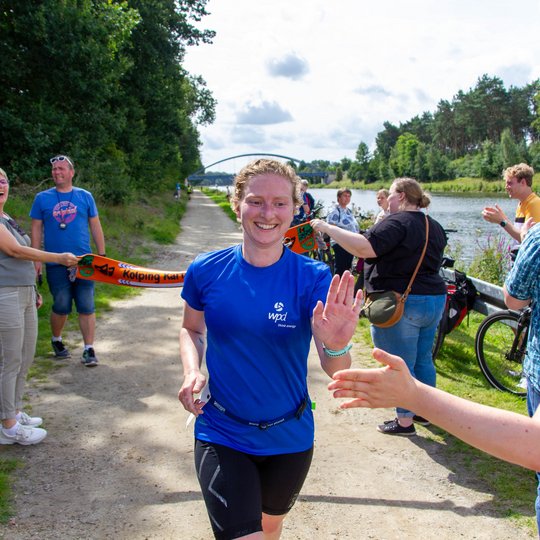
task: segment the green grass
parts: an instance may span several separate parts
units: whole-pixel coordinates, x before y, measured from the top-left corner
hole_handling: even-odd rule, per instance
[[[533,472],[500,460],[475,449],[439,428],[434,426],[427,428],[419,428],[421,436],[439,444],[445,460],[449,462],[451,471],[462,474],[464,470],[471,477],[485,485],[485,491],[493,495],[493,503],[500,515],[510,518],[533,534],[536,528],[534,509],[537,482]],[[483,316],[477,313],[471,313],[456,330],[447,335],[436,361],[438,387],[450,393],[476,402],[526,415],[526,404],[523,398],[497,390],[490,386],[480,370],[474,350],[475,335]],[[354,340],[371,345],[368,320],[361,318]],[[361,362],[367,367],[376,366],[376,362],[370,359]]]
[[[204,194],[210,197],[232,220],[236,222],[237,221],[237,217],[232,208],[229,200],[226,195],[223,191],[203,187],[201,190]]]
[[[11,491],[12,475],[16,469],[22,465],[21,460],[1,458],[0,461],[0,522],[4,523],[8,521],[12,514],[13,508],[12,509]]]
[[[476,402],[526,415],[527,411],[524,399],[508,393],[499,391],[491,387],[481,372],[474,351],[474,338],[478,327],[483,317],[478,314],[472,314],[462,325],[447,336],[436,361],[438,377],[438,385],[441,389]],[[488,491],[493,494],[495,507],[504,515],[510,516],[532,532],[536,527],[534,512],[537,482],[532,472],[517,466],[504,462],[472,448],[439,429],[436,437],[443,439],[455,459],[472,475],[482,480],[488,487]]]
[[[187,195],[184,191],[180,200],[174,200],[168,192],[163,194],[141,195],[128,204],[121,206],[110,206],[102,202],[97,202],[106,241],[106,250],[109,257],[144,266],[152,266],[152,259],[159,249],[159,245],[172,243],[180,231],[180,221],[185,211],[187,203]],[[38,325],[39,329],[35,360],[29,371],[28,379],[45,382],[51,372],[62,368],[62,364],[55,361],[51,354],[49,317],[52,299],[45,282],[39,289],[45,302],[38,312]],[[12,516],[11,495],[11,476],[16,467],[22,466],[22,461],[0,457],[0,522],[4,523]],[[97,317],[111,309],[112,301],[142,293],[138,288],[115,286],[96,282],[95,297]],[[26,231],[30,232],[30,221],[28,214],[33,198],[33,192],[23,196],[16,196],[16,188],[11,194],[5,210],[17,220]],[[74,314],[68,318],[64,334],[74,331],[79,332],[77,318]]]
[[[489,180],[477,178],[457,178],[459,179],[434,182],[422,182],[422,186],[427,192],[436,193],[505,193],[505,184],[504,180]],[[385,181],[379,181],[367,184],[363,181],[354,182],[348,179],[345,179],[338,182],[335,181],[328,184],[313,184],[311,188],[326,188],[333,189],[346,188],[353,189],[378,190],[384,188],[388,189],[392,182],[391,180]],[[533,177],[533,191],[540,192],[540,172]]]

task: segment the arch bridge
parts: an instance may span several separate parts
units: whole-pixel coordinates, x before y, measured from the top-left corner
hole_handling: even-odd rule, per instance
[[[232,185],[235,175],[227,173],[205,173],[205,170],[210,168],[218,164],[234,159],[246,157],[265,156],[282,158],[297,164],[302,161],[292,157],[270,153],[248,153],[228,157],[202,167],[187,177],[188,182],[193,185],[209,184],[214,185],[218,184],[223,185]],[[316,171],[314,172],[297,172],[299,177],[307,179],[318,179],[322,182],[328,178],[328,173],[323,171]]]

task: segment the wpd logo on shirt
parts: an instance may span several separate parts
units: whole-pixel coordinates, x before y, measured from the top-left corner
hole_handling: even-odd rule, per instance
[[[277,323],[278,322],[285,322],[287,317],[287,312],[283,312],[285,308],[284,304],[283,303],[278,301],[274,304],[273,309],[274,307],[274,312],[269,312],[267,317]]]

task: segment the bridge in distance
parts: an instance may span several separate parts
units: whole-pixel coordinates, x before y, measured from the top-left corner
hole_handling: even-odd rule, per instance
[[[193,185],[232,185],[235,175],[228,173],[205,173],[206,170],[218,164],[238,158],[247,157],[265,156],[282,158],[295,163],[301,163],[301,160],[287,156],[269,153],[251,153],[232,156],[223,159],[206,166],[204,166],[187,177],[188,182]],[[328,173],[323,171],[315,171],[305,172],[301,171],[297,174],[302,178],[309,179],[317,179],[323,182],[328,178]]]

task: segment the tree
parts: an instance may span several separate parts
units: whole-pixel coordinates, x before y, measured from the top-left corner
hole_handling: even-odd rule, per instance
[[[461,154],[460,141],[460,133],[456,125],[456,117],[453,105],[445,99],[438,103],[437,111],[434,115],[432,131],[433,131],[433,144],[443,153],[453,158],[457,157]]]
[[[480,168],[477,175],[484,178],[492,179],[499,178],[502,170],[503,169],[500,149],[498,145],[487,139],[482,145],[481,153]]]
[[[124,122],[122,111],[114,108],[119,81],[130,65],[125,54],[131,32],[138,22],[138,14],[123,2],[114,3],[106,0],[65,0],[61,2],[47,0],[37,3],[13,1],[5,1],[0,14],[0,56],[3,62],[3,84],[0,88],[0,160],[16,175],[27,180],[41,178],[49,173],[48,155],[62,151],[76,156],[79,162],[100,153],[102,149],[113,143]]]
[[[132,66],[123,81],[126,96],[129,96],[130,126],[126,129],[123,143],[133,151],[132,176],[140,187],[155,189],[157,180],[154,172],[159,169],[161,182],[165,185],[186,176],[200,165],[199,148],[200,142],[196,127],[196,122],[205,123],[212,122],[215,114],[215,101],[205,87],[204,81],[199,77],[191,77],[181,66],[187,46],[211,42],[215,32],[207,30],[199,30],[190,23],[191,18],[197,21],[206,14],[205,7],[207,0],[129,0],[129,4],[139,12],[142,20],[133,33],[131,50]],[[148,183],[148,178],[153,178],[152,183]]]
[[[341,159],[340,163],[341,169],[342,167],[343,172],[347,172],[350,168],[353,162],[351,159],[345,157]]]
[[[503,169],[516,164],[522,162],[525,157],[521,155],[519,146],[515,142],[512,136],[511,132],[509,128],[508,128],[503,131],[501,136],[500,143],[500,149],[502,165]]]
[[[358,146],[355,157],[356,158],[355,162],[356,166],[355,170],[359,180],[366,177],[368,170],[370,158],[370,154],[369,149],[366,143],[362,141]]]
[[[418,148],[420,142],[416,136],[410,133],[405,133],[399,137],[389,159],[389,163],[396,176],[415,176],[415,164]]]
[[[429,173],[428,158],[428,152],[426,144],[419,142],[416,148],[416,154],[414,158],[414,171],[413,175],[417,180],[422,182],[426,181],[430,179]]]
[[[38,2],[3,0],[0,15],[0,49],[3,83],[0,87],[0,160],[13,174],[29,181],[49,174],[48,156],[61,152],[74,156],[80,180],[91,182],[97,193],[119,203],[136,186],[152,189],[159,189],[184,176],[200,165],[198,125],[212,122],[215,114],[215,101],[201,77],[188,74],[181,66],[187,47],[210,42],[215,32],[197,29],[192,23],[206,15],[205,0],[45,0]]]
[[[383,122],[384,130],[378,133],[376,137],[376,149],[380,157],[385,160],[389,160],[391,152],[397,141],[400,135],[399,128],[398,128],[389,122]]]
[[[433,139],[433,115],[429,112],[425,112],[420,116],[416,116],[405,123],[400,125],[400,132],[403,133],[408,132],[414,134],[422,143],[431,144]]]
[[[428,176],[432,181],[436,181],[443,180],[448,178],[448,158],[437,148],[432,146],[428,148],[427,157]]]
[[[540,79],[535,82],[535,90],[534,94],[532,98],[532,107],[534,110],[534,117],[531,123],[531,137],[533,141],[540,141]]]

